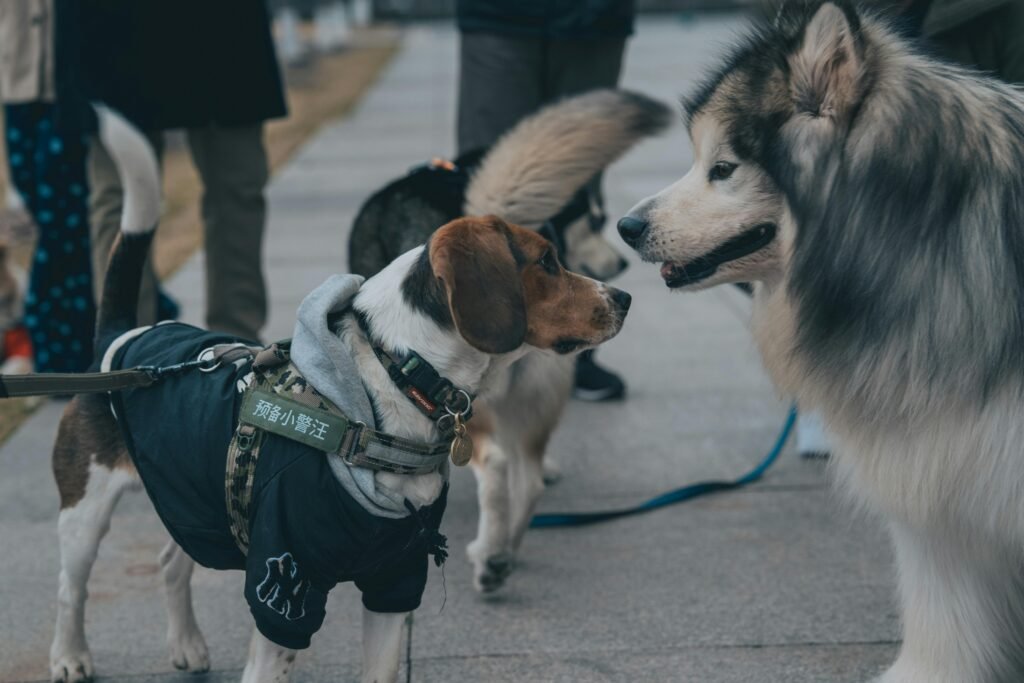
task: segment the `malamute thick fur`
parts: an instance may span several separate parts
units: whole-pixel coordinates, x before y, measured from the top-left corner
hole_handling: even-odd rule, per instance
[[[839,440],[835,470],[841,483],[867,508],[885,515],[896,548],[904,640],[897,662],[880,678],[883,683],[1008,683],[1024,681],[1024,94],[993,79],[929,58],[898,36],[885,22],[849,2],[791,2],[752,35],[687,103],[695,163],[688,175],[641,203],[620,224],[620,233],[646,260],[662,262],[661,272],[669,287],[692,290],[727,282],[756,281],[755,328],[764,361],[779,388],[807,409],[821,410]]]

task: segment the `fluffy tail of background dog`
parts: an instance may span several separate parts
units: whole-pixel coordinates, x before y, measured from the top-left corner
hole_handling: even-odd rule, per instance
[[[121,232],[113,248],[106,274],[98,313],[96,355],[100,357],[113,337],[135,326],[139,289],[144,265],[159,217],[160,197],[160,184],[157,158],[152,147],[143,134],[117,113],[101,105],[95,105],[99,123],[99,138],[116,165],[124,192]]]
[[[546,108],[524,120],[501,138],[486,156],[467,187],[465,209],[467,215],[495,214],[508,221],[530,228],[536,228],[561,210],[581,187],[640,140],[664,130],[671,119],[671,110],[660,102],[636,93],[620,90],[600,90],[567,99]]]

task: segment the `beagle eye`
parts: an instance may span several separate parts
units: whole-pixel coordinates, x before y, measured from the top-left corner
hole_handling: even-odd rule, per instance
[[[709,173],[709,181],[712,182],[726,180],[731,177],[738,166],[737,164],[731,162],[719,161],[711,169]]]
[[[554,275],[558,273],[559,269],[559,263],[552,249],[547,249],[537,263],[549,274]]]

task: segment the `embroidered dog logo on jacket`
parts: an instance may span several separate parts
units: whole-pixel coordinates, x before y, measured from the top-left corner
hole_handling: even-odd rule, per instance
[[[298,566],[291,554],[286,552],[279,557],[266,559],[267,572],[266,576],[256,589],[257,598],[271,609],[282,615],[288,620],[297,620],[305,616],[305,600],[309,587],[309,582],[298,578]]]

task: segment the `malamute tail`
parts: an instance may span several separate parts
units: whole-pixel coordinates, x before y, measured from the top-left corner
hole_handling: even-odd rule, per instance
[[[583,185],[643,138],[659,133],[667,127],[672,117],[671,109],[660,102],[636,93],[620,90],[599,90],[551,105],[519,124],[497,142],[472,178],[466,193],[465,211],[467,215],[493,214],[528,228],[535,228],[559,211]]]

